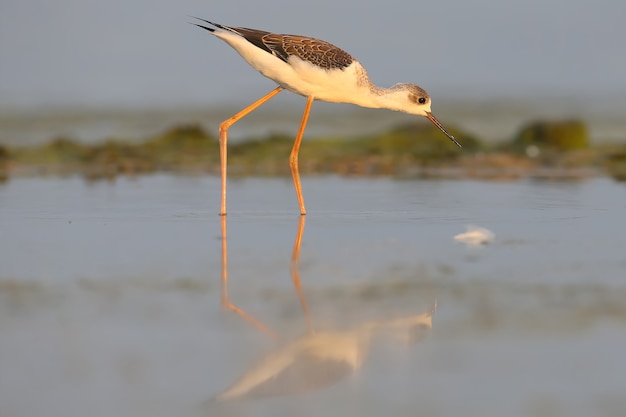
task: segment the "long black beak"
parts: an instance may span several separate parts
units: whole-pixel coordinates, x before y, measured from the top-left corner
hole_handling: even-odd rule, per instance
[[[446,130],[442,125],[435,117],[431,112],[426,112],[426,117],[444,133],[453,142],[460,148],[462,148],[462,145],[449,133]]]

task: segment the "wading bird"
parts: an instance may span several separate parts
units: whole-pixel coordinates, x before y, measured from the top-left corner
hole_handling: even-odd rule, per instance
[[[222,290],[221,301],[222,307],[234,313],[278,342],[275,348],[247,369],[232,385],[203,405],[210,407],[226,402],[275,396],[303,394],[330,386],[348,377],[358,371],[367,359],[371,344],[377,340],[388,340],[405,345],[413,345],[427,336],[433,325],[433,316],[437,309],[437,302],[431,308],[421,313],[364,322],[344,329],[319,330],[314,328],[300,280],[299,269],[299,261],[305,223],[305,215],[300,217],[292,254],[290,270],[295,290],[305,317],[307,331],[303,336],[289,341],[281,341],[281,336],[230,300],[228,281],[228,253],[226,216],[221,219],[222,227]]]
[[[367,356],[370,345],[374,339],[387,337],[403,344],[411,345],[423,339],[432,328],[432,320],[436,305],[427,312],[393,319],[365,322],[351,329],[330,331],[326,330],[309,333],[278,348],[261,359],[247,370],[244,374],[227,389],[212,399],[217,402],[236,400],[260,398],[272,396],[303,394],[329,386],[343,380],[361,368]]]
[[[246,62],[263,75],[277,83],[278,87],[220,124],[219,131],[220,141],[221,183],[222,189],[220,215],[226,215],[227,141],[229,127],[285,89],[307,98],[301,123],[289,159],[290,166],[301,214],[306,214],[298,166],[298,153],[312,104],[314,100],[342,103],[348,103],[369,108],[383,108],[426,117],[456,144],[461,147],[454,137],[448,133],[431,112],[431,98],[425,90],[415,84],[405,83],[396,84],[390,88],[382,88],[372,83],[364,67],[347,52],[325,41],[305,36],[278,34],[255,29],[227,26],[197,18],[213,27],[193,23],[226,42],[240,54]]]

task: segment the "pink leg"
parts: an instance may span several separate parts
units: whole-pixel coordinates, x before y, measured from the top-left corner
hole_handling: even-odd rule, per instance
[[[314,100],[313,97],[308,97],[298,133],[295,140],[289,159],[292,176],[300,209],[301,215],[306,215],[306,211],[303,197],[298,164],[298,155],[303,136],[310,112],[312,104]]]
[[[279,86],[269,93],[223,122],[222,122],[219,127],[221,172],[221,182],[222,190],[220,214],[222,216],[226,216],[226,189],[227,167],[227,137],[230,126],[256,109],[283,90],[283,87]]]
[[[300,218],[292,255],[291,266],[291,272],[292,278],[300,303],[306,319],[308,331],[312,333],[313,328],[306,299],[303,292],[299,274],[299,266],[300,250],[305,223],[305,216],[301,214]]]
[[[222,287],[221,302],[222,308],[232,311],[249,323],[278,341],[280,339],[278,335],[258,320],[231,302],[229,297],[228,288],[228,264],[227,241],[227,237],[226,216],[221,216],[222,240],[222,252],[221,279]]]

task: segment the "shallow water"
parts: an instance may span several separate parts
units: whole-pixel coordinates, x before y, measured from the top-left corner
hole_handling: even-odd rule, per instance
[[[53,415],[272,415],[296,412],[300,415],[512,415],[551,416],[626,415],[626,363],[621,359],[626,341],[626,295],[623,214],[626,209],[625,186],[606,179],[571,182],[394,181],[383,179],[304,178],[308,214],[303,232],[299,272],[315,329],[350,329],[362,322],[424,312],[437,302],[432,331],[425,340],[409,347],[386,339],[374,344],[361,370],[335,384],[304,394],[217,405],[203,403],[226,388],[276,344],[236,314],[220,309],[221,243],[218,211],[219,179],[210,177],[153,176],[89,184],[78,178],[57,179],[17,178],[0,187],[0,416]],[[248,179],[229,181],[228,270],[231,300],[288,341],[306,333],[306,323],[290,275],[290,261],[300,220],[290,179]],[[469,223],[487,227],[497,235],[493,244],[472,249],[452,240]]]

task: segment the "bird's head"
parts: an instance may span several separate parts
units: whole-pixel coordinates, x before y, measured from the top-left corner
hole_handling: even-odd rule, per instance
[[[404,345],[412,345],[424,339],[432,328],[432,318],[437,308],[437,304],[436,301],[429,311],[416,315],[397,319],[391,326],[395,333],[394,338],[396,341]]]
[[[432,328],[432,319],[437,307],[436,301],[431,309],[423,313],[413,315],[378,321],[368,323],[363,327],[369,335],[374,335],[392,340],[402,345],[412,345],[423,339],[429,332]]]
[[[436,126],[451,140],[458,146],[462,147],[460,143],[449,133],[446,130],[440,122],[436,119],[431,110],[431,99],[429,94],[422,88],[414,84],[400,84],[401,88],[406,95],[407,102],[405,107],[405,111],[411,114],[414,114],[426,117],[429,120]]]
[[[405,84],[398,84],[393,88],[397,88],[402,91],[405,96],[407,101],[406,106],[406,111],[412,114],[426,116],[426,114],[431,112],[431,99],[429,94],[422,88],[414,84],[407,83]]]

